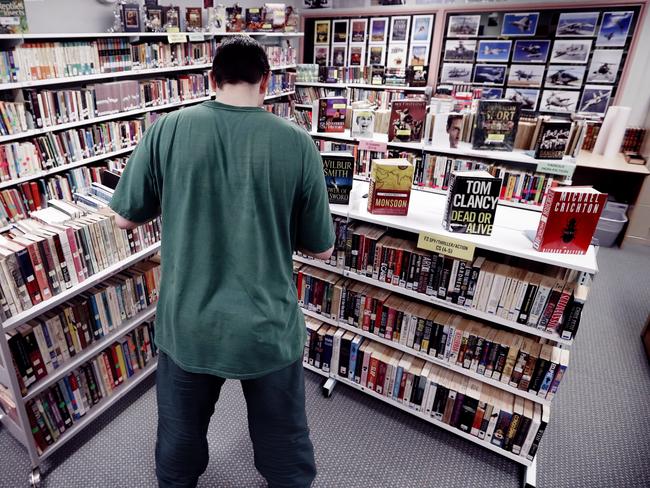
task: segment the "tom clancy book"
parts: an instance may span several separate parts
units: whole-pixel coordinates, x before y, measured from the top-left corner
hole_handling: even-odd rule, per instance
[[[414,167],[407,159],[379,159],[373,160],[370,181],[367,211],[374,214],[395,215],[407,215],[409,204],[414,171]]]
[[[555,187],[549,189],[544,201],[542,213],[533,244],[534,249],[539,251],[572,254],[585,254],[590,244],[600,216],[607,200],[607,194],[602,193],[590,187]]]
[[[323,163],[323,168],[330,204],[348,204],[353,182],[354,157],[351,153],[337,152],[320,153]]]
[[[562,159],[566,151],[571,132],[572,122],[566,121],[551,120],[549,121],[542,121],[535,147],[535,159]]]
[[[417,142],[421,140],[423,133],[424,124],[426,115],[426,101],[418,99],[406,99],[402,100],[394,100],[392,103],[391,114],[389,124],[388,140],[391,142]]]
[[[495,150],[512,151],[517,130],[517,126],[520,114],[520,103],[506,100],[480,100],[478,106],[473,135],[472,145],[473,149],[486,150]]]
[[[347,106],[347,99],[344,97],[327,97],[319,99],[318,108],[317,131],[320,132],[344,132],[345,128],[345,122]]]
[[[451,176],[445,212],[443,218],[443,227],[451,232],[486,235],[491,235],[501,186],[501,179],[493,176],[486,171],[454,171]]]

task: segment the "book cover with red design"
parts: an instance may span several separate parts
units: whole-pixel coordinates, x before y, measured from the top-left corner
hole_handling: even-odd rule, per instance
[[[402,100],[394,100],[392,104],[389,126],[388,140],[392,142],[418,142],[422,139],[425,117],[426,119],[426,101],[418,99],[406,99]]]
[[[373,161],[370,179],[367,211],[374,214],[397,215],[407,215],[409,204],[414,170],[414,166],[405,159],[378,159]]]
[[[319,99],[317,126],[317,132],[344,132],[347,106],[347,99],[344,97],[328,97]]]
[[[539,251],[572,254],[585,254],[590,244],[600,216],[607,200],[607,194],[601,193],[590,187],[556,187],[549,190],[545,199],[541,218],[533,244],[534,249]]]

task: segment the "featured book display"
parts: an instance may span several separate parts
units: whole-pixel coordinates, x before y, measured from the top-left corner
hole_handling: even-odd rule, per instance
[[[501,181],[484,171],[468,171],[458,172],[454,171],[451,176],[447,199],[447,204],[443,220],[443,225],[446,230],[453,232],[487,235],[491,234],[500,192]]]

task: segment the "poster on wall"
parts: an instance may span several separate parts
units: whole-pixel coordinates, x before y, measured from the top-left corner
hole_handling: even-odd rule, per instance
[[[332,8],[332,0],[303,0],[303,8],[308,9],[328,9]]]
[[[407,66],[424,66],[428,64],[429,54],[429,45],[427,44],[420,45],[416,44],[412,44],[409,51],[408,61]]]
[[[545,65],[536,65],[514,64],[510,66],[508,78],[508,86],[527,87],[537,87],[541,86],[545,71]]]
[[[539,17],[539,13],[536,12],[532,13],[508,13],[504,14],[502,26],[501,35],[506,36],[531,36],[535,35],[537,29],[537,25]]]
[[[480,83],[500,85],[504,85],[507,65],[496,65],[478,64],[475,66],[474,79],[474,83]]]
[[[591,48],[592,40],[555,40],[551,54],[550,63],[570,63],[583,64],[587,62]]]
[[[599,17],[599,12],[569,12],[560,14],[556,30],[556,37],[590,37],[594,36]]]
[[[348,62],[348,66],[364,66],[365,58],[365,45],[350,45]]]
[[[578,102],[579,95],[578,91],[546,90],[543,91],[541,100],[539,110],[545,112],[571,113],[576,111]]]
[[[605,11],[596,42],[596,46],[621,47],[625,46],[628,34],[631,27],[634,12],[630,11],[622,12],[606,12]]]
[[[585,74],[585,66],[575,65],[554,65],[549,67],[545,83],[545,87],[564,88],[574,88],[578,89],[582,87]]]
[[[411,42],[424,42],[429,43],[431,39],[432,34],[434,15],[414,15],[413,18],[413,22],[411,38]]]
[[[481,95],[480,100],[492,100],[501,99],[503,96],[503,89],[501,88],[490,87],[486,87],[481,89]]]
[[[330,39],[330,20],[316,20],[314,26],[314,45],[329,45]]]
[[[441,83],[467,83],[471,81],[472,70],[473,66],[472,64],[456,63],[443,63],[441,75]]]
[[[623,53],[623,49],[596,49],[593,53],[587,76],[587,82],[594,83],[614,83],[616,80]]]
[[[449,17],[447,37],[477,37],[481,19],[481,15],[454,15]]]
[[[580,103],[579,112],[582,113],[598,115],[604,115],[607,109],[611,97],[612,87],[601,86],[593,85],[594,86],[586,85]]]
[[[476,40],[447,40],[445,44],[444,55],[444,61],[467,61],[471,62],[474,61],[476,50]]]
[[[534,89],[516,88],[508,88],[506,92],[504,97],[509,100],[514,102],[521,103],[521,110],[534,110],[537,108],[537,104],[539,96],[539,90]]]
[[[539,40],[523,41],[519,40],[515,42],[512,59],[512,62],[517,63],[545,63],[548,56],[550,45],[550,41],[546,40]]]
[[[332,46],[332,58],[331,62],[332,66],[341,67],[346,66],[347,54],[347,45],[336,45],[336,44]]]
[[[491,40],[487,41],[481,40],[479,43],[476,60],[484,62],[508,62],[510,55],[512,41],[498,41]]]
[[[370,66],[383,66],[385,62],[385,49],[386,49],[384,45],[370,45],[368,49],[368,60],[367,64]]]
[[[348,20],[342,20],[334,20],[332,24],[333,35],[332,42],[334,44],[347,44],[348,38],[348,28],[349,24]]]
[[[379,18],[371,18],[370,25],[370,36],[369,43],[385,43],[387,38],[388,24],[388,17],[381,17]]]
[[[365,43],[368,21],[367,19],[352,19],[350,33],[351,31],[350,40],[351,43]]]
[[[329,59],[329,46],[320,46],[316,45],[314,48],[314,63],[318,64],[322,66],[327,66]]]
[[[405,69],[406,65],[407,57],[407,43],[396,44],[394,43],[389,46],[388,51],[386,65],[387,69]]]
[[[408,42],[409,36],[410,20],[411,20],[410,16],[396,16],[391,18],[391,27],[390,42]]]

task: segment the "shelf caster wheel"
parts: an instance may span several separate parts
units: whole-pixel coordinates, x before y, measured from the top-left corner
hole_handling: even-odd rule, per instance
[[[29,476],[29,477],[28,481],[31,488],[39,488],[41,485],[41,477],[39,468],[35,468]]]
[[[336,380],[332,379],[333,378],[328,378],[322,387],[322,393],[325,398],[327,398],[331,397],[334,387],[336,384]]]

